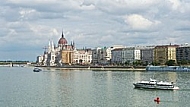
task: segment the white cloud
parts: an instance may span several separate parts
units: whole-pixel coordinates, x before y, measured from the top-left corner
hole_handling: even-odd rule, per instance
[[[95,9],[95,6],[92,4],[88,5],[82,5],[79,7],[83,10],[91,10]]]
[[[37,13],[35,9],[22,9],[18,12],[20,13],[20,18],[19,18],[21,21],[26,20],[30,20],[35,18],[35,16]]]
[[[98,3],[97,8],[101,9],[101,10],[111,14],[118,14],[116,15],[131,13],[129,14],[136,12],[134,13],[139,12],[144,12],[153,7],[157,6],[160,2],[162,0],[139,0],[141,1],[137,0],[101,0],[97,3],[97,5]]]
[[[57,29],[53,28],[52,31],[52,35],[59,35],[60,33]]]
[[[135,14],[131,14],[133,15],[129,15],[124,17],[125,23],[127,23],[132,29],[137,30],[147,30],[154,25],[156,25],[160,23],[159,21],[155,21],[155,22],[149,20],[145,18],[141,15]]]
[[[168,0],[167,3],[169,8],[170,6],[171,10],[182,13],[188,12],[190,8],[190,3],[188,1],[184,0]]]
[[[24,3],[25,5],[25,3],[29,4],[32,3],[30,4],[35,3],[33,4],[38,3],[48,3],[46,2],[50,3],[54,3],[60,1],[58,0],[7,0],[7,2],[9,2],[17,4]]]
[[[181,2],[178,0],[169,0],[170,4],[171,2],[172,8],[173,10],[177,10],[181,5]]]

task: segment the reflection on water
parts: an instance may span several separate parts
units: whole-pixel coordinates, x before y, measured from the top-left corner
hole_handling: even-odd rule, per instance
[[[67,70],[49,69],[45,69],[41,72],[36,73],[32,72],[32,68],[12,68],[0,67],[0,88],[1,86],[0,95],[0,107],[6,106],[10,107],[21,106],[42,106],[46,107],[48,106],[53,107],[57,106],[66,107],[126,107],[152,107],[156,106],[163,107],[179,107],[183,106],[186,107],[190,106],[188,99],[190,98],[190,82],[189,78],[190,76],[190,72],[139,72],[109,71],[98,71],[84,70],[86,71],[78,70]],[[181,90],[171,91],[139,89],[134,89],[133,82],[141,80],[149,80],[149,78],[154,78],[159,80],[176,82],[176,84]],[[158,104],[153,101],[157,96],[160,97],[161,102]]]

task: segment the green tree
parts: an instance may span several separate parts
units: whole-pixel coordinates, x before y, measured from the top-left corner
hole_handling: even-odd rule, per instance
[[[157,66],[161,64],[157,62],[152,62],[152,65]]]
[[[130,61],[129,60],[125,62],[125,65],[130,65]]]
[[[175,60],[169,60],[164,64],[170,66],[174,66],[175,64]]]
[[[137,61],[133,62],[133,65],[136,66],[143,65],[142,61],[140,60],[135,60]]]

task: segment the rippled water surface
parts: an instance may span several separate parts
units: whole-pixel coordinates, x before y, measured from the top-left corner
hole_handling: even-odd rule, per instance
[[[102,71],[80,70],[65,70],[45,69],[41,72],[32,72],[33,68],[23,67],[0,67],[0,107],[19,107],[23,106],[44,107],[50,106],[48,107],[190,107],[190,72],[136,72],[130,71]],[[153,78],[161,80],[170,81],[174,81],[180,89],[175,91],[161,90],[134,89],[133,82],[141,80],[149,80],[149,78]],[[157,96],[160,97],[161,102],[158,104],[153,101]]]

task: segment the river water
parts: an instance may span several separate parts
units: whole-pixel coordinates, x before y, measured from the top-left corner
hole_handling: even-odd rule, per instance
[[[0,107],[64,107],[190,107],[190,72],[157,72],[119,71],[102,71],[80,70],[65,70],[45,69],[41,72],[33,72],[33,67],[0,67]],[[176,82],[176,84],[180,89],[175,91],[163,90],[138,89],[134,89],[133,82],[141,80],[149,80],[149,78],[153,78],[161,80],[170,81]],[[153,100],[157,97],[160,97],[160,103],[158,104]]]

